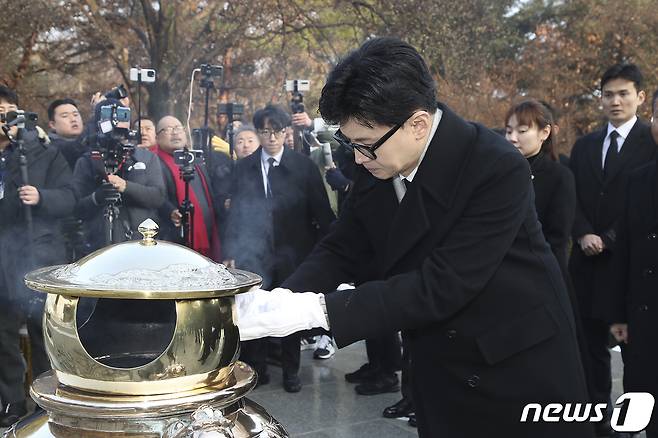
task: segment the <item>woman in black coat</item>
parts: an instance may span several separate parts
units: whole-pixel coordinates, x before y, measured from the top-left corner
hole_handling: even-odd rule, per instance
[[[535,207],[545,238],[558,262],[567,287],[575,321],[577,337],[588,388],[591,388],[590,380],[591,376],[586,347],[575,294],[568,271],[568,256],[570,236],[575,214],[576,202],[576,195],[574,178],[569,168],[560,162],[555,143],[554,121],[550,110],[540,102],[532,99],[523,101],[511,107],[506,116],[506,137],[526,158],[530,164],[535,194]]]
[[[576,199],[574,178],[570,170],[559,162],[552,129],[554,124],[550,111],[542,104],[535,100],[525,100],[513,106],[506,115],[506,137],[526,158],[530,164],[534,186],[536,211],[545,237],[559,263],[566,281],[569,285],[567,268],[568,246],[575,213]]]

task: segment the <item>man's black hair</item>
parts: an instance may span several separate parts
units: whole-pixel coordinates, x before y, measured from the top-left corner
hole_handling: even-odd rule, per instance
[[[656,90],[653,95],[652,100],[652,114],[654,114],[656,113],[656,109],[658,105],[658,90]]]
[[[434,114],[436,110],[436,85],[424,60],[414,47],[396,38],[387,37],[369,39],[359,48],[350,53],[338,63],[330,73],[321,94],[319,108],[322,117],[328,122],[333,124],[345,122],[349,119],[354,119],[360,124],[370,127],[374,124],[392,126],[402,123],[417,110],[424,110]]]
[[[637,91],[642,90],[643,78],[641,71],[635,64],[625,63],[620,63],[614,65],[606,70],[601,79],[600,86],[602,90],[606,83],[615,79],[622,79],[633,82]]]
[[[264,108],[257,111],[256,112],[253,117],[253,124],[257,130],[263,129],[268,123],[273,130],[281,130],[291,125],[291,117],[281,106],[269,104]]]
[[[147,115],[141,115],[141,116],[134,119],[133,124],[134,125],[136,126],[138,121],[142,121],[146,120],[151,121],[154,125],[156,124],[154,120],[154,119]]]
[[[73,105],[78,110],[78,105],[73,99],[69,98],[64,98],[62,99],[57,99],[51,102],[48,107],[47,112],[49,121],[54,121],[55,111],[59,106],[67,104]]]
[[[3,85],[0,85],[0,100],[3,100],[11,104],[18,106],[18,97],[15,91]]]

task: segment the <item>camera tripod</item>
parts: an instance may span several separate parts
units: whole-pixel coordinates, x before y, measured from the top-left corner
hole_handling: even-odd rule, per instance
[[[190,183],[195,179],[195,167],[193,163],[189,162],[179,166],[180,176],[185,185],[184,193],[184,197],[179,207],[182,218],[181,219],[181,236],[186,246],[192,249],[194,248],[194,206],[190,199]]]

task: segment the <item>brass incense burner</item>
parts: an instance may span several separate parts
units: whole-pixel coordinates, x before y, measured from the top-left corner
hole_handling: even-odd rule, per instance
[[[31,272],[24,278],[29,288],[48,293],[44,315],[44,339],[53,370],[37,378],[31,388],[31,396],[45,413],[18,423],[6,432],[6,437],[132,437],[194,438],[288,437],[285,429],[262,408],[244,397],[256,385],[256,375],[249,366],[237,360],[239,349],[239,331],[233,320],[234,295],[261,285],[261,277],[248,272],[228,269],[181,245],[155,240],[157,225],[148,219],[139,228],[144,240],[125,242],[102,249],[72,264],[43,268]]]

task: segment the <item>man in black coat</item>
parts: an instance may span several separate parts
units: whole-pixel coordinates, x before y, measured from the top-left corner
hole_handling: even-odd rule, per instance
[[[0,397],[3,407],[0,417],[0,427],[7,427],[26,413],[24,385],[25,366],[19,344],[19,330],[23,323],[27,324],[32,354],[32,371],[35,376],[50,369],[50,365],[45,352],[41,322],[45,295],[27,289],[23,281],[25,273],[36,268],[65,262],[65,248],[59,232],[58,219],[72,213],[75,199],[69,184],[71,173],[66,161],[59,150],[38,140],[36,131],[29,130],[24,133],[24,152],[27,164],[27,184],[22,180],[19,149],[4,134],[0,134],[0,347]],[[0,87],[0,113],[4,114],[17,109],[17,98],[14,92],[5,87]],[[31,236],[27,222],[26,205],[30,208],[32,219],[32,229]],[[13,127],[9,134],[15,137],[17,133]]]
[[[82,143],[82,136],[84,125],[77,104],[73,99],[67,98],[53,100],[49,105],[47,111],[49,120],[48,124],[49,128],[49,136],[52,146],[58,148],[66,159],[72,171],[77,161],[84,153],[88,151],[88,146]]]
[[[573,231],[574,246],[569,265],[570,271],[579,305],[586,341],[590,355],[589,366],[592,397],[594,402],[607,403],[610,397],[611,383],[607,305],[611,291],[606,273],[610,266],[610,258],[615,251],[616,237],[615,228],[624,208],[626,195],[625,188],[629,172],[655,158],[655,148],[652,141],[649,127],[637,118],[636,111],[645,98],[640,70],[633,64],[618,64],[608,69],[601,78],[602,104],[608,122],[605,127],[578,139],[572,150],[570,164],[575,178],[577,199],[576,213]],[[611,432],[605,423],[600,426],[600,433]]]
[[[526,403],[574,403],[587,398],[569,301],[559,267],[544,238],[535,211],[530,173],[527,161],[504,139],[480,125],[465,122],[442,103],[437,106],[435,85],[429,70],[415,48],[394,38],[374,38],[341,61],[329,75],[320,100],[320,113],[329,122],[340,123],[339,141],[353,146],[358,167],[351,193],[337,222],[295,273],[284,282],[283,288],[269,292],[257,290],[236,297],[238,324],[244,339],[311,326],[330,327],[339,346],[400,329],[409,345],[412,362],[414,400],[420,437],[481,437],[495,435],[510,437],[590,437],[592,432],[589,423],[553,422],[520,422]],[[352,290],[334,291],[337,285],[361,277],[365,272],[369,278]]]
[[[611,331],[618,342],[623,342],[622,351],[624,362],[624,374],[623,379],[625,392],[648,392],[658,399],[658,350],[658,301],[656,295],[658,288],[658,167],[655,161],[641,167],[630,175],[627,191],[627,202],[617,228],[616,249],[612,256],[611,283],[613,290],[610,311]],[[652,104],[653,108],[652,131],[654,142],[658,148],[658,91],[654,94]],[[647,429],[647,438],[658,438],[658,416],[654,407],[652,420]]]
[[[309,253],[321,236],[327,233],[330,224],[335,218],[318,168],[309,158],[288,148],[283,145],[285,129],[289,122],[289,116],[281,107],[271,105],[254,113],[254,123],[261,145],[255,152],[237,162],[233,175],[233,185],[226,237],[225,251],[227,258],[238,268],[255,272],[263,277],[263,287],[268,288],[278,287],[299,265]],[[297,393],[302,388],[298,375],[300,363],[300,334],[296,333],[281,339],[284,390]],[[258,370],[261,379],[267,380],[265,341],[261,340],[244,344],[244,358]]]

